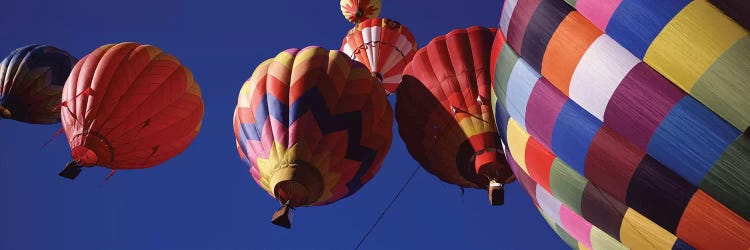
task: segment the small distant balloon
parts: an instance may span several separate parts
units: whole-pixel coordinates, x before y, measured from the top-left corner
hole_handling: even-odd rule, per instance
[[[362,21],[349,31],[347,35],[342,42],[341,50],[352,58],[366,65],[372,73],[383,85],[387,94],[395,93],[399,83],[401,82],[404,68],[412,59],[417,50],[415,38],[407,28],[394,20],[386,18],[373,18]]]
[[[382,4],[380,0],[341,0],[340,3],[341,12],[348,21],[356,24],[367,19],[374,18],[378,17],[381,11]]]

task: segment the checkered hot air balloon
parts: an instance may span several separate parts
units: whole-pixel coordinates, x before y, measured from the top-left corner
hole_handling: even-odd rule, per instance
[[[256,183],[282,204],[272,220],[274,224],[289,228],[291,224],[289,214],[291,208],[329,204],[353,194],[374,177],[380,168],[391,144],[393,116],[391,107],[383,93],[383,88],[370,74],[366,67],[338,51],[331,51],[318,47],[308,47],[301,50],[289,49],[260,64],[241,89],[234,116],[234,130],[240,158],[250,166],[250,171]]]
[[[35,124],[50,124],[60,122],[60,113],[54,108],[60,103],[63,86],[77,59],[66,52],[52,46],[36,45],[29,45],[15,50],[0,63],[0,118],[9,119]]]
[[[467,29],[454,30],[443,36],[436,37],[426,46],[418,51],[404,71],[404,81],[398,89],[396,108],[396,116],[399,126],[399,131],[411,155],[428,171],[446,182],[463,187],[489,189],[490,203],[497,206],[503,203],[503,190],[502,185],[513,181],[513,176],[503,154],[501,140],[494,122],[490,100],[490,84],[489,55],[495,30],[479,27],[471,27]]]
[[[70,144],[72,161],[59,175],[73,180],[84,167],[102,166],[113,170],[140,169],[156,166],[174,157],[186,149],[200,130],[204,108],[200,90],[189,69],[184,66],[174,57],[153,46],[133,43],[108,44],[100,47],[80,60],[73,69],[64,87],[60,111],[64,130]]]
[[[558,0],[520,1],[510,0],[505,3],[492,54],[493,82],[493,100],[498,128],[505,139],[511,166],[536,205],[557,233],[573,248],[606,249],[750,249],[750,138],[747,133],[750,117],[750,40],[747,31],[706,1],[661,1],[639,0],[605,1],[568,1]]]

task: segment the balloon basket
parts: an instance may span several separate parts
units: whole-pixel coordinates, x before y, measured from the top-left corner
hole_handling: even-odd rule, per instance
[[[504,204],[504,189],[501,183],[495,182],[497,181],[492,180],[489,185],[488,190],[488,194],[491,206],[499,206]]]
[[[80,173],[82,171],[80,166],[77,165],[73,162],[69,162],[66,166],[59,174],[59,176],[69,179],[74,180]]]
[[[272,223],[279,226],[289,229],[291,228],[291,211],[292,209],[289,204],[289,201],[288,201],[284,204],[273,214],[272,219]]]

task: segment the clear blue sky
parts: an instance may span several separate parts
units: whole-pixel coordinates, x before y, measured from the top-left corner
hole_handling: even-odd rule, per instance
[[[340,14],[337,0],[210,1],[142,0],[117,1],[97,0],[0,0],[0,52],[4,55],[26,44],[48,44],[64,49],[79,58],[104,44],[131,41],[155,45],[174,55],[192,70],[202,89],[206,110],[202,129],[195,141],[184,153],[160,166],[144,170],[118,172],[109,182],[103,182],[109,170],[103,168],[87,169],[73,182],[56,175],[69,160],[69,148],[63,134],[45,148],[40,148],[62,126],[58,125],[30,125],[4,119],[0,123],[0,249],[353,249],[417,165],[408,153],[394,126],[394,143],[379,174],[355,195],[328,206],[297,209],[291,231],[270,224],[270,216],[279,204],[255,184],[237,155],[232,127],[232,116],[239,89],[257,64],[287,48],[317,45],[338,50],[343,36],[351,26]],[[363,245],[361,249],[560,249],[566,247],[544,221],[518,183],[510,185],[506,194],[506,206],[489,207],[485,190],[469,190],[462,196],[459,188],[444,183],[421,170]],[[381,16],[396,19],[411,29],[421,47],[435,36],[473,25],[496,27],[503,1],[441,1],[385,1]]]

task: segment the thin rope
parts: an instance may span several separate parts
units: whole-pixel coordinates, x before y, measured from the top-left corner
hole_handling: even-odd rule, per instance
[[[384,216],[392,206],[405,188],[406,188],[416,174],[420,168],[420,167],[421,166],[417,165],[408,179],[397,193],[395,197],[393,198],[385,209],[380,215],[364,236],[359,242],[355,248],[355,249],[359,249],[359,248],[367,238],[377,225]]]
[[[44,149],[44,148],[52,142],[60,135],[63,133],[64,133],[64,128],[62,128],[56,132],[47,142],[40,147],[40,150]]]

